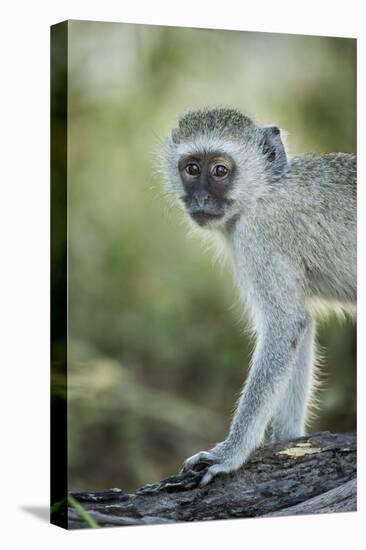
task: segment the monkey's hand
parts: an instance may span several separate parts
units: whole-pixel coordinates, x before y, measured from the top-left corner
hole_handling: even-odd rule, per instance
[[[223,473],[227,473],[235,471],[245,463],[247,457],[242,451],[241,449],[236,447],[228,440],[218,444],[213,448],[208,451],[202,451],[192,456],[185,461],[181,472],[185,472],[189,470],[194,470],[196,471],[205,470],[205,471],[200,482],[200,486],[205,486],[218,474]]]

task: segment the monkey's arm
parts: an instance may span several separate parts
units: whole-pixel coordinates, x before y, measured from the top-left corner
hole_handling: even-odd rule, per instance
[[[257,256],[248,284],[249,298],[252,302],[257,313],[255,321],[257,333],[257,342],[249,375],[244,388],[226,440],[218,444],[210,451],[198,453],[185,462],[184,469],[189,469],[200,463],[207,463],[207,470],[201,481],[202,486],[208,484],[215,475],[236,470],[243,465],[253,451],[261,444],[267,427],[284,393],[289,382],[295,358],[310,320],[305,310],[300,272],[295,274],[293,265],[286,265],[287,258],[279,257],[272,253],[272,257],[264,255],[266,266],[261,266]]]

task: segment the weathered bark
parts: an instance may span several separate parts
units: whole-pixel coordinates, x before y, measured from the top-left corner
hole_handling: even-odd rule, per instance
[[[147,485],[129,494],[117,489],[101,492],[74,493],[72,494],[101,526],[151,524],[221,519],[320,513],[356,510],[356,435],[352,433],[335,434],[320,432],[290,442],[265,447],[258,451],[246,465],[234,474],[216,477],[208,486],[201,488],[197,487],[203,472],[190,472]],[[88,526],[73,508],[68,508],[68,528],[80,528]]]

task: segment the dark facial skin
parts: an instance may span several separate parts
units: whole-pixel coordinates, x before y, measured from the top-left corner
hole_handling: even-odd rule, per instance
[[[209,153],[211,154],[193,155],[187,156],[181,159],[178,166],[184,189],[185,194],[182,198],[185,204],[187,210],[190,215],[198,225],[203,226],[211,221],[220,219],[225,214],[225,206],[232,203],[226,196],[233,184],[235,169],[235,164],[231,157],[217,153]]]

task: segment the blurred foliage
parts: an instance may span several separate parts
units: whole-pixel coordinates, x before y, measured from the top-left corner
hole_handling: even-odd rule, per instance
[[[156,172],[160,145],[179,112],[204,105],[233,105],[263,123],[275,123],[287,130],[290,152],[355,151],[356,42],[346,39],[73,21],[69,23],[68,140],[69,361],[68,382],[69,436],[69,490],[120,488],[127,490],[176,472],[185,457],[224,438],[246,372],[253,342],[246,336],[230,269],[213,265],[214,254],[194,235],[189,237],[183,215],[166,200],[162,183]],[[340,431],[355,429],[355,328],[349,320],[340,324],[333,318],[319,326],[319,342],[323,351],[322,377],[325,381],[318,413],[310,428]]]

